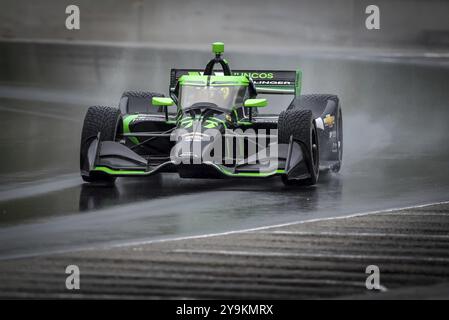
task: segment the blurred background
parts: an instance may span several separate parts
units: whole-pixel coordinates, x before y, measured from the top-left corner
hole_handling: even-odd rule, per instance
[[[228,43],[230,49],[245,48],[265,48],[273,52],[278,45],[282,49],[298,49],[306,47],[326,47],[330,46],[343,47],[399,48],[404,47],[444,47],[449,45],[449,22],[447,18],[449,4],[443,0],[379,0],[375,1],[357,0],[342,0],[338,1],[326,0],[297,0],[263,1],[251,0],[243,1],[231,0],[227,1],[191,0],[182,1],[170,0],[163,1],[153,0],[102,0],[93,2],[86,0],[70,1],[60,0],[27,1],[23,0],[1,0],[1,37],[5,39],[103,41],[108,42],[131,42],[154,45],[167,45],[173,47],[195,47],[216,41],[217,37]],[[82,21],[80,30],[74,32],[64,28],[65,8],[72,3],[80,7]],[[365,8],[372,4],[377,5],[381,12],[381,29],[377,31],[368,31],[365,27]]]

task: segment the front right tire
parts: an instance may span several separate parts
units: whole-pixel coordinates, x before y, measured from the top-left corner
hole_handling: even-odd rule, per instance
[[[80,155],[80,166],[81,176],[84,181],[89,182],[112,183],[114,182],[116,178],[101,172],[90,172],[88,160],[88,151],[92,142],[98,135],[100,132],[100,141],[115,141],[119,133],[123,132],[123,123],[120,110],[115,108],[102,106],[92,106],[94,107],[89,107],[84,120],[81,138]]]

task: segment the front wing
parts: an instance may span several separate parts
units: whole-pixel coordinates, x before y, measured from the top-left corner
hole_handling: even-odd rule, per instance
[[[168,158],[161,160],[159,164],[150,164],[149,160],[141,156],[126,146],[117,142],[109,141],[105,141],[101,142],[98,137],[91,142],[87,155],[89,166],[89,171],[82,174],[102,174],[120,177],[143,176],[149,176],[163,172],[178,172],[181,177],[192,178],[227,178],[231,177],[240,178],[263,178],[278,175],[285,175],[290,179],[305,179],[310,177],[310,171],[312,167],[310,156],[302,142],[291,139],[289,144],[278,144],[277,159],[262,159],[256,163],[251,163],[248,158],[232,166],[206,161],[196,164],[180,164],[176,160]],[[276,160],[277,166],[272,168],[266,163],[271,164],[273,160]],[[269,150],[266,154],[270,154]]]

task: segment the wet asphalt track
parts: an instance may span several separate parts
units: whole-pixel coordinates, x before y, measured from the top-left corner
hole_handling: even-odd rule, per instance
[[[391,62],[372,62],[327,58],[316,60],[308,58],[291,61],[287,57],[270,64],[273,68],[294,68],[297,63],[304,67],[304,92],[331,91],[339,94],[343,102],[345,133],[344,165],[341,174],[322,176],[318,185],[310,188],[286,189],[278,179],[256,180],[181,180],[174,174],[146,179],[119,179],[114,188],[97,188],[82,184],[77,172],[79,136],[86,103],[96,99],[83,96],[83,104],[77,103],[82,99],[60,99],[75,96],[70,89],[48,85],[41,88],[4,83],[0,90],[6,98],[0,99],[0,122],[3,132],[0,142],[2,147],[0,199],[0,259],[130,242],[141,239],[152,240],[213,233],[383,209],[448,200],[449,190],[449,148],[446,143],[449,113],[449,70],[446,66],[427,64],[406,64]],[[272,56],[258,57],[261,66],[273,60]],[[117,89],[114,93],[118,98],[121,90]]]
[[[196,237],[174,241],[138,243],[114,248],[80,251],[3,261],[0,265],[0,298],[141,299],[177,298],[182,299],[310,299],[314,298],[377,299],[449,299],[449,236],[449,206],[447,202],[435,205],[318,220],[267,228],[255,229],[206,237]],[[73,264],[80,268],[81,276],[80,290],[67,290],[64,285],[66,267]],[[366,267],[373,264],[380,268],[380,290],[366,290]]]

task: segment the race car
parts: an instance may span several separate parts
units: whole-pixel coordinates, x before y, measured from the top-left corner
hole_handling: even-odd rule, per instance
[[[203,69],[171,69],[169,95],[152,92],[128,91],[123,93],[118,107],[93,106],[89,108],[85,117],[82,132],[80,154],[80,167],[83,180],[92,183],[113,183],[117,177],[145,177],[164,172],[177,172],[181,178],[262,178],[280,176],[285,185],[313,185],[317,183],[320,170],[339,172],[342,163],[343,141],[342,112],[338,96],[329,94],[300,95],[302,75],[299,70],[290,71],[270,70],[231,70],[228,62],[223,58],[224,44],[217,42],[212,44],[213,57]],[[222,70],[216,70],[217,64]]]

